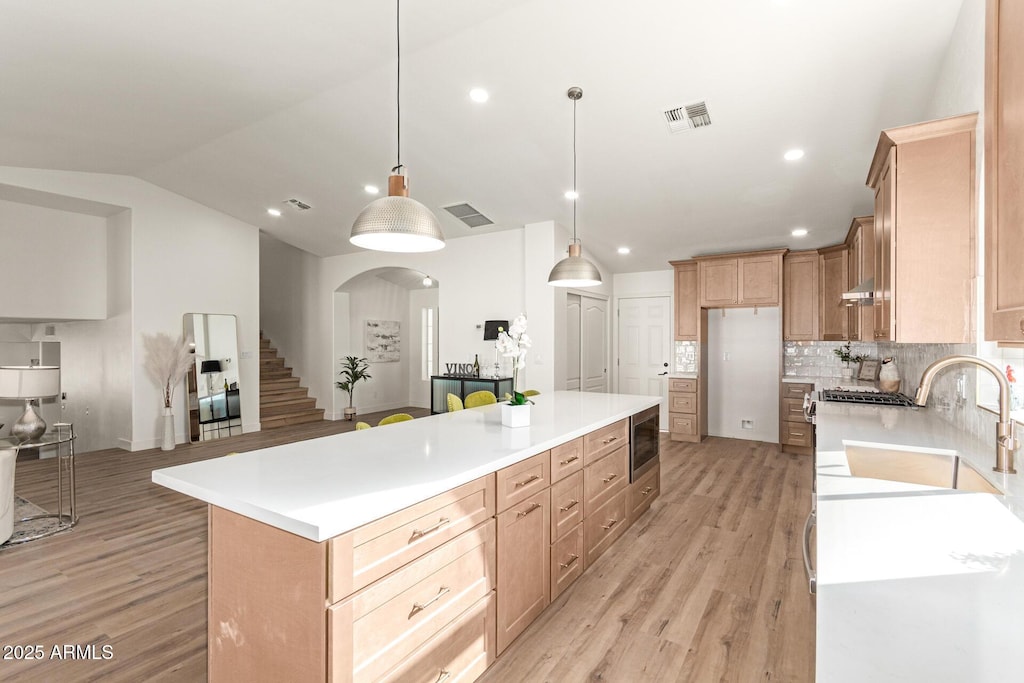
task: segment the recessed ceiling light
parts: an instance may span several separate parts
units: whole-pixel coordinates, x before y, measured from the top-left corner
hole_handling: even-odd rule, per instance
[[[804,228],[797,228],[791,231],[792,236],[797,237],[802,237],[808,235],[808,230]]]
[[[628,247],[622,246],[624,247],[619,247],[617,251],[620,254],[625,255],[630,253],[630,248]]]
[[[375,195],[379,193],[379,188],[374,185],[364,185],[364,191],[369,194],[373,194]]]
[[[272,216],[277,217],[282,216],[281,211],[275,208],[267,208],[267,213]]]
[[[564,192],[565,198],[571,200],[575,200],[579,198],[578,192],[571,190]]]
[[[474,88],[469,93],[470,97],[474,102],[481,103],[488,101],[489,97],[489,93],[485,90],[481,88]]]
[[[804,151],[800,149],[791,149],[784,154],[784,159],[788,161],[795,161],[800,159],[804,157]]]

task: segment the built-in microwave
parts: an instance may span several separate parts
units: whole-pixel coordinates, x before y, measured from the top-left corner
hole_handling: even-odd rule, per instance
[[[631,416],[630,422],[630,481],[634,482],[657,464],[659,458],[660,406],[654,406]]]

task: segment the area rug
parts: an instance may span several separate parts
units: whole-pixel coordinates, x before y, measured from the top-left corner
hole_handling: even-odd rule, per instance
[[[54,517],[48,517],[23,521],[27,518],[47,514],[46,510],[15,494],[14,529],[12,537],[0,546],[0,550],[44,537],[57,532],[60,526],[58,519]],[[60,530],[65,532],[71,528]]]

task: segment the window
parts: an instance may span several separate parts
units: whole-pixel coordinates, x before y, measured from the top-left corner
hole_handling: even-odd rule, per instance
[[[421,343],[421,352],[422,380],[427,381],[434,373],[434,308],[422,308],[422,317],[421,332],[422,336]]]

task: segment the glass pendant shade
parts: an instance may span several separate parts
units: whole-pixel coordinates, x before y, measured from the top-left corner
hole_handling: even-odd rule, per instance
[[[548,283],[553,286],[568,287],[584,287],[600,285],[602,281],[601,274],[595,265],[581,256],[581,246],[578,241],[569,245],[569,256],[558,262],[553,268],[549,276]]]

